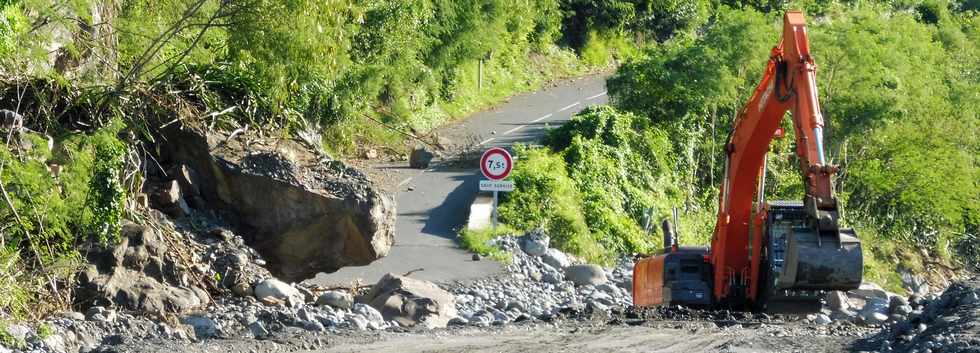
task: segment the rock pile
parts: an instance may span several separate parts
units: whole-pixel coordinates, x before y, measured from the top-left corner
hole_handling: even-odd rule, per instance
[[[161,231],[148,226],[139,225],[126,221],[122,226],[121,244],[107,248],[91,249],[87,251],[91,263],[79,276],[79,289],[76,295],[76,301],[84,307],[95,306],[114,306],[136,311],[152,313],[165,312],[181,312],[202,307],[210,302],[210,296],[205,285],[194,280],[193,273],[190,277],[184,269],[188,264],[181,262],[179,256],[172,256],[179,251],[169,245]]]
[[[573,265],[569,256],[550,246],[547,236],[538,230],[520,237],[503,237],[493,240],[494,245],[513,254],[513,262],[506,267],[508,274],[502,276],[453,285],[450,291],[456,295],[456,305],[459,316],[451,323],[461,325],[490,326],[535,319],[549,321],[563,314],[586,312],[601,312],[620,311],[631,305],[632,259],[622,259],[614,269],[604,269],[595,265]]]
[[[918,298],[913,299],[910,304],[914,310],[903,320],[895,321],[874,339],[880,346],[876,348],[881,352],[936,353],[942,352],[957,353],[980,353],[980,289],[980,277],[970,280],[952,284],[942,295],[931,300]]]
[[[906,319],[920,310],[918,297],[914,295],[912,301],[901,295],[886,291],[876,284],[872,283],[863,283],[860,288],[846,292],[838,291],[828,292],[824,299],[825,304],[821,313],[807,317],[812,321],[823,326],[835,322],[847,322],[871,326],[878,326],[898,322]]]

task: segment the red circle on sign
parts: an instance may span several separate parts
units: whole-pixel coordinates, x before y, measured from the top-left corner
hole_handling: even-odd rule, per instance
[[[511,156],[504,148],[494,147],[485,151],[480,160],[482,174],[487,178],[493,180],[501,180],[506,178],[511,171],[513,165]],[[499,165],[500,162],[504,165]]]

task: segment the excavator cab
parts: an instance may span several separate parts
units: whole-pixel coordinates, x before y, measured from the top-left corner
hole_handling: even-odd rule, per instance
[[[635,306],[680,305],[698,307],[708,307],[712,305],[710,276],[712,271],[710,265],[707,261],[708,247],[679,247],[676,232],[668,220],[663,220],[662,227],[664,238],[664,249],[662,254],[642,259],[636,262],[634,266],[633,298]],[[677,223],[675,210],[675,224]]]
[[[663,254],[639,260],[634,266],[634,285],[633,292],[634,306],[680,305],[694,307],[708,307],[712,305],[710,281],[706,280],[711,274],[711,266],[704,260],[708,249],[704,247],[686,247],[669,250]]]

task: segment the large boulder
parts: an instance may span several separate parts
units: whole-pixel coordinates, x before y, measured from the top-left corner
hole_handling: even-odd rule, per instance
[[[422,169],[428,168],[431,163],[434,157],[433,153],[423,146],[419,146],[414,149],[411,153],[409,163],[411,168]]]
[[[457,316],[455,297],[448,292],[429,282],[391,274],[386,274],[361,300],[380,311],[385,320],[393,320],[402,326],[408,326],[423,325],[428,328],[445,327],[449,321]]]
[[[201,307],[209,303],[210,297],[205,290],[190,282],[182,264],[178,263],[173,253],[177,251],[169,246],[159,232],[150,227],[124,221],[121,228],[121,241],[113,247],[87,249],[89,261],[93,264],[79,273],[79,289],[74,300],[84,307],[98,306],[117,307],[138,311],[155,313],[166,312],[181,312]]]
[[[603,269],[600,266],[591,264],[585,264],[581,265],[576,265],[570,266],[565,269],[565,276],[567,280],[571,281],[576,285],[596,285],[606,283],[608,280]]]
[[[208,207],[228,215],[244,234],[248,243],[260,252],[275,276],[290,283],[314,277],[319,272],[334,272],[342,267],[366,265],[386,255],[393,244],[395,208],[392,198],[378,189],[363,173],[314,152],[293,140],[258,137],[248,133],[236,134],[203,133],[202,129],[187,125],[172,124],[156,132],[166,143],[159,144],[161,165],[177,167],[186,190],[198,193]]]

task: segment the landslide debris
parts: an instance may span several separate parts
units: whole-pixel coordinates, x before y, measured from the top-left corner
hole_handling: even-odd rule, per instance
[[[121,242],[114,246],[88,250],[88,258],[91,264],[81,272],[75,302],[85,310],[95,306],[109,306],[147,313],[180,312],[199,308],[209,303],[211,298],[208,291],[212,286],[186,274],[185,265],[177,255],[182,250],[171,246],[162,232],[154,228],[126,221],[122,225]]]
[[[176,180],[191,208],[203,203],[206,208],[219,211],[245,234],[248,244],[256,248],[268,263],[268,269],[277,277],[286,281],[298,281],[312,277],[321,272],[333,272],[343,267],[366,265],[386,255],[394,240],[395,205],[392,198],[378,189],[364,174],[339,162],[317,154],[296,141],[277,138],[265,138],[246,133],[230,134],[210,132],[189,125],[173,124],[156,132],[166,143],[159,143],[161,164],[171,170],[158,177],[164,184]]]
[[[909,353],[980,353],[980,276],[973,279],[957,282],[948,287],[941,296],[931,299],[918,299],[914,301],[917,309],[904,320],[894,322],[877,335],[861,342],[860,347],[884,352]]]

